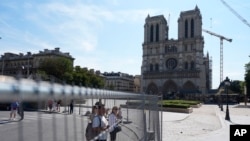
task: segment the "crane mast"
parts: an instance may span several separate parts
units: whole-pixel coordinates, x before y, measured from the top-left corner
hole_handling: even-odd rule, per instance
[[[220,84],[223,80],[223,40],[225,40],[229,42],[232,42],[232,39],[227,38],[223,36],[212,32],[204,29],[202,29],[203,31],[209,34],[217,37],[220,38]]]

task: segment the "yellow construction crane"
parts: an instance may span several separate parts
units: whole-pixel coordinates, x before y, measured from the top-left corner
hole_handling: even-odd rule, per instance
[[[230,41],[228,42],[232,42],[232,39],[227,38],[223,36],[212,32],[204,29],[202,29],[203,31],[209,34],[217,37],[220,38],[220,84],[223,80],[223,40]]]

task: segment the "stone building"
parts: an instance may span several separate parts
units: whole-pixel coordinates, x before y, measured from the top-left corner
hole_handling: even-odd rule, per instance
[[[134,92],[136,93],[140,93],[141,81],[141,75],[135,75],[134,78]]]
[[[40,64],[44,59],[49,58],[64,57],[72,61],[72,66],[73,64],[74,58],[68,53],[64,53],[60,51],[60,48],[56,48],[53,50],[44,49],[44,51],[41,51],[38,53],[33,54],[29,52],[27,54],[19,53],[21,54],[7,53],[3,53],[5,54],[1,56],[0,61],[1,70],[1,74],[4,75],[14,76],[21,75],[21,77],[29,77],[36,74]]]
[[[147,94],[155,94],[159,95],[163,94],[164,98],[171,94],[204,94],[211,88],[211,84],[212,80],[211,75],[212,70],[211,67],[211,62],[209,58],[209,54],[204,55],[203,51],[204,47],[204,39],[202,35],[202,17],[199,9],[196,5],[195,9],[181,12],[178,21],[178,39],[169,39],[168,31],[169,29],[168,24],[166,20],[163,15],[160,15],[151,17],[148,15],[145,20],[144,31],[144,41],[142,45],[143,49],[142,63],[141,70],[142,79],[141,84],[141,91]]]
[[[117,72],[118,73],[113,72],[109,73],[105,72],[102,75],[104,76],[105,82],[105,88],[107,89],[119,91],[126,91],[133,92],[134,90],[134,77],[131,75],[125,73]]]

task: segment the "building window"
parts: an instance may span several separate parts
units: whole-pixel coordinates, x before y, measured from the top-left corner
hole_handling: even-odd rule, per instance
[[[173,45],[171,46],[170,44],[169,46],[165,46],[165,53],[176,53],[177,51],[177,47]]]
[[[188,38],[188,22],[189,21],[185,20],[185,38]]]
[[[191,70],[194,70],[195,68],[195,64],[193,60],[191,63]]]
[[[156,53],[159,54],[159,47],[156,47]]]
[[[193,39],[194,35],[194,21],[195,20],[191,19],[191,36]]]
[[[159,25],[157,23],[156,28],[156,41],[159,41]]]
[[[191,44],[191,51],[194,51],[195,49],[196,48],[192,45],[194,44]]]
[[[187,71],[188,67],[188,62],[185,62],[185,65],[184,67]]]
[[[185,52],[186,51],[188,51],[188,48],[186,44],[184,47]]]
[[[150,64],[150,71],[153,71],[153,64]]]
[[[154,28],[152,24],[150,27],[150,42],[153,42],[153,35],[154,29],[152,28]]]
[[[155,71],[159,71],[159,64],[156,64],[155,67]]]

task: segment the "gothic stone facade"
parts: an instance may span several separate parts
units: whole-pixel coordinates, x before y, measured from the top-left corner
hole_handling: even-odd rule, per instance
[[[162,94],[165,96],[171,93],[184,94],[190,93],[195,94],[205,94],[211,87],[211,63],[209,59],[209,55],[204,56],[203,52],[204,44],[204,39],[202,35],[202,17],[199,8],[196,6],[194,10],[185,11],[180,13],[180,16],[178,20],[178,40],[169,39],[168,34],[168,25],[166,20],[163,15],[161,15],[150,17],[149,14],[145,20],[144,31],[143,56],[141,71],[142,76],[141,91],[147,94],[155,94],[159,95]]]

